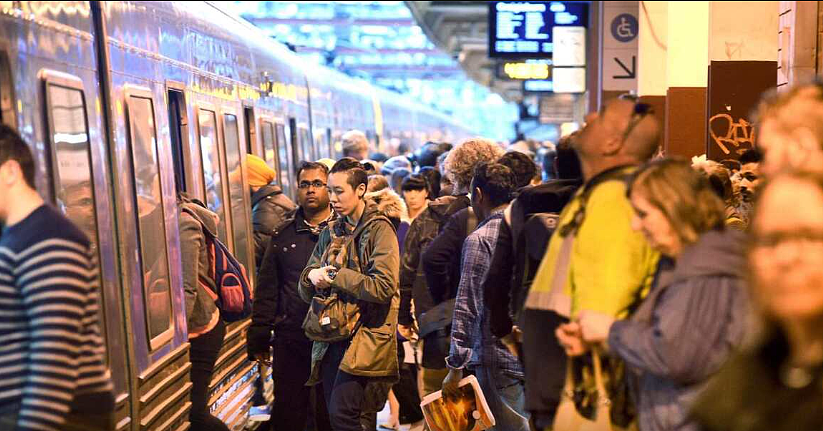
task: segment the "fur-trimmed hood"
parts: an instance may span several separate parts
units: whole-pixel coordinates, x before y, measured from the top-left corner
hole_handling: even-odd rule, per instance
[[[406,205],[402,198],[389,188],[384,188],[384,189],[368,193],[365,196],[366,200],[374,203],[381,214],[393,220],[409,222],[408,217],[408,213]]]

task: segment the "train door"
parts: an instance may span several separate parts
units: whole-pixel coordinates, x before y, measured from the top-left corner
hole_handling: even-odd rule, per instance
[[[247,268],[248,274],[254,274],[254,257],[251,239],[249,220],[251,221],[249,188],[244,173],[245,161],[244,163],[245,153],[240,141],[238,119],[234,112],[222,112],[223,124],[223,137],[228,187],[229,208],[231,216],[231,223],[234,256]]]
[[[187,427],[191,385],[184,303],[179,266],[171,263],[179,260],[178,247],[170,245],[178,243],[176,227],[172,224],[177,220],[173,183],[173,166],[168,165],[167,145],[161,145],[158,136],[158,122],[164,117],[157,113],[157,99],[150,88],[125,84],[123,88],[123,102],[117,102],[119,106],[124,106],[127,146],[116,150],[120,168],[119,200],[123,208],[120,230],[123,240],[121,261],[130,296],[132,350],[137,364],[137,379],[132,389],[133,403],[139,411],[139,430],[177,429]]]
[[[130,425],[132,413],[129,402],[129,374],[116,371],[127,369],[124,313],[117,275],[116,248],[112,235],[99,235],[100,229],[106,232],[112,231],[112,207],[107,183],[108,163],[103,146],[102,136],[91,138],[87,96],[83,83],[78,77],[58,72],[43,70],[40,75],[43,92],[44,112],[49,159],[49,181],[52,203],[59,209],[89,237],[99,265],[98,280],[100,291],[100,328],[106,347],[106,365],[110,369],[115,391],[116,409],[115,416],[116,430],[126,429]],[[6,104],[13,106],[10,94],[3,90],[3,121],[10,120]]]

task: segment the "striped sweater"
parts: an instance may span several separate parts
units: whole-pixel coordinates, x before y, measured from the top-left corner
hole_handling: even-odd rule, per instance
[[[17,430],[59,430],[69,412],[99,412],[103,409],[111,409],[111,384],[104,360],[104,347],[98,322],[98,276],[94,253],[86,236],[58,211],[44,204],[23,220],[4,229],[0,241],[0,366],[0,411],[19,408]]]

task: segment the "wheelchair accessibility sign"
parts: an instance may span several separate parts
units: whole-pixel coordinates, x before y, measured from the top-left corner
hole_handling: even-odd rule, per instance
[[[638,34],[638,22],[636,17],[631,14],[624,13],[617,16],[611,21],[611,33],[614,39],[622,43],[630,42],[636,38]]]

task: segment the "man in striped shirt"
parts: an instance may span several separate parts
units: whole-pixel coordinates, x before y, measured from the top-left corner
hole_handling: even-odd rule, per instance
[[[104,360],[104,347],[98,323],[98,279],[95,258],[88,238],[58,211],[45,203],[34,188],[35,166],[30,148],[11,127],[0,126],[0,221],[4,225],[0,239],[0,363],[0,429],[55,431],[72,427],[84,429],[102,429],[108,426],[104,420],[92,423],[113,410],[113,391]],[[82,418],[82,423],[66,423],[69,416]]]

